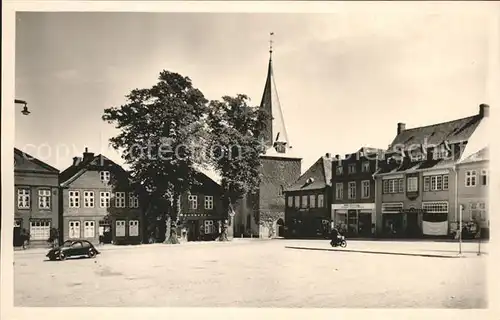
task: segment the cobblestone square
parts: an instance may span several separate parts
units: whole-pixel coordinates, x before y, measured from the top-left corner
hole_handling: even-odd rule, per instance
[[[297,250],[285,248],[289,245],[329,249],[328,240],[289,240],[247,241],[241,240],[232,242],[188,243],[173,246],[161,244],[125,247],[108,246],[102,248],[102,254],[95,259],[77,259],[60,262],[47,261],[43,250],[28,250],[14,253],[14,305],[30,307],[82,306],[99,307],[250,307],[314,308],[487,308],[486,273],[488,255],[476,256],[477,244],[464,243],[465,258],[433,258],[429,257],[386,255],[319,250]],[[455,254],[458,245],[454,243],[411,242],[380,242],[350,241],[348,249],[418,252],[437,252]]]

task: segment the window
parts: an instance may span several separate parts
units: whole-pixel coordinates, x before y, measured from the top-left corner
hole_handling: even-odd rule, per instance
[[[95,222],[93,221],[84,221],[84,237],[87,238],[94,238],[95,236]]]
[[[488,174],[487,170],[483,169],[482,171],[481,169],[481,185],[486,186],[488,182]]]
[[[343,167],[341,166],[337,166],[336,169],[336,175],[342,175],[343,173]]]
[[[383,193],[403,193],[404,191],[404,183],[403,179],[386,179],[388,180],[383,180]]]
[[[343,183],[336,183],[336,199],[339,200],[343,199]]]
[[[17,191],[18,197],[18,208],[21,209],[29,209],[30,207],[30,189],[24,188],[20,189],[18,189],[18,193]]]
[[[116,192],[115,195],[115,207],[120,208],[125,208],[126,206],[125,196],[125,192]]]
[[[69,207],[72,208],[79,208],[80,206],[80,192],[78,191],[69,191]]]
[[[300,206],[300,196],[295,196],[295,208],[299,208]]]
[[[132,208],[139,208],[139,199],[138,195],[137,195],[132,192],[130,192],[129,195],[129,207]]]
[[[102,208],[106,208],[110,207],[110,192],[100,192],[100,207]]]
[[[294,197],[290,196],[288,198],[288,207],[293,207],[293,198]]]
[[[418,190],[418,177],[408,177],[407,180],[407,192],[417,192]]]
[[[353,174],[356,173],[356,164],[350,164],[348,167],[348,172],[349,174]]]
[[[431,182],[429,181],[431,181],[430,176],[425,176],[424,179],[424,191],[430,191],[430,186]]]
[[[125,221],[123,220],[117,220],[116,223],[116,236],[119,237],[124,237],[125,235]]]
[[[106,183],[110,181],[110,172],[108,171],[101,171],[100,174],[100,179],[101,181]]]
[[[399,213],[403,208],[403,203],[382,203],[382,213]]]
[[[445,148],[441,146],[441,147],[435,149],[433,155],[433,159],[435,160],[446,159],[448,156],[448,152]]]
[[[198,209],[197,208],[197,195],[188,195],[188,197],[189,209],[194,210]]]
[[[424,191],[435,191],[448,190],[449,186],[449,179],[448,175],[434,175],[432,176],[425,176],[424,179]]]
[[[51,225],[50,221],[30,221],[30,239],[33,240],[48,240],[50,236],[50,225]]]
[[[368,162],[363,162],[362,165],[362,172],[370,172],[370,162],[366,161]]]
[[[75,239],[80,238],[80,221],[69,221],[69,233],[68,237],[71,239]]]
[[[129,236],[131,236],[135,237],[139,236],[139,221],[137,220],[130,220],[129,223]]]
[[[302,196],[301,208],[307,208],[308,197],[309,196],[306,195]]]
[[[204,208],[210,210],[212,210],[214,206],[213,196],[205,196],[204,204]]]
[[[84,191],[84,207],[87,208],[93,208],[94,206],[94,192],[92,191]]]
[[[486,205],[484,202],[481,202],[477,203],[470,203],[471,218],[474,220],[484,221],[486,218]]]
[[[356,182],[349,182],[348,185],[348,199],[355,199],[356,197]]]
[[[50,209],[51,205],[51,190],[38,190],[38,198],[39,208],[42,209]]]
[[[318,195],[318,208],[323,208],[324,206],[324,195]]]
[[[443,179],[442,191],[443,190],[448,190],[449,186],[449,176],[447,175],[443,175],[442,179]]]
[[[442,190],[442,176],[431,176],[431,191],[435,191]]]
[[[316,196],[314,195],[310,195],[309,198],[309,204],[311,208],[315,208],[316,206]]]
[[[365,180],[363,181],[362,182],[362,198],[369,198],[370,196],[370,182],[369,180]]]
[[[443,201],[441,202],[423,202],[422,205],[422,209],[426,210],[429,213],[448,213],[448,202]]]
[[[468,170],[467,172],[466,170],[465,185],[467,187],[475,187],[477,183],[476,178],[477,180],[477,174],[476,170]]]
[[[215,228],[214,221],[212,220],[205,220],[204,224],[205,234],[210,234],[215,233]]]

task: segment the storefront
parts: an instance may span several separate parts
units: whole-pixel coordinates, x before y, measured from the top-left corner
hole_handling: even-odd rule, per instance
[[[348,236],[354,236],[371,237],[374,232],[374,227],[376,219],[375,212],[375,203],[352,203],[348,204],[332,204],[332,221],[337,228]]]
[[[382,231],[384,236],[398,237],[404,235],[404,214],[402,213],[403,207],[403,202],[389,202],[387,203],[382,203],[382,211],[381,209],[382,217]]]

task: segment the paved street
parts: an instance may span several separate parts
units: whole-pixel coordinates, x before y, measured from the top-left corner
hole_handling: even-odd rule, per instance
[[[58,262],[45,261],[44,252],[35,249],[14,253],[15,292],[14,299],[15,306],[59,306],[206,307],[322,307],[381,308],[385,307],[454,308],[482,308],[487,306],[486,277],[485,273],[488,255],[476,256],[477,243],[464,243],[465,258],[445,258],[387,255],[319,250],[305,250],[284,248],[290,246],[329,249],[328,240],[271,240],[263,241],[239,240],[228,243],[191,243],[173,246],[159,244],[130,247],[107,246],[102,249],[103,253],[97,259],[81,259]],[[348,249],[455,255],[457,247],[455,243],[409,242],[350,241]],[[481,248],[487,252],[487,244]]]

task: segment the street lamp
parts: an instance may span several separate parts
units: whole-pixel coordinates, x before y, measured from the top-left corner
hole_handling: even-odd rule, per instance
[[[22,104],[23,106],[23,110],[20,112],[24,115],[29,115],[30,113],[30,112],[27,107],[27,102],[23,100],[15,99],[15,104]]]

